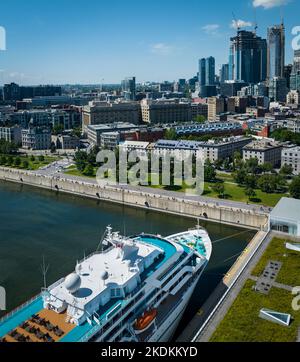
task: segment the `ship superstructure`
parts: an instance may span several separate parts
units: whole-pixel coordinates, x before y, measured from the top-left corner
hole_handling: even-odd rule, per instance
[[[38,296],[6,317],[0,323],[0,336],[6,341],[25,338],[35,341],[41,335],[40,339],[66,342],[105,341],[121,341],[150,342],[167,341],[171,339],[186,308],[193,292],[211,256],[212,248],[209,236],[204,229],[199,228],[164,238],[158,235],[142,234],[128,238],[122,236],[108,227],[103,243],[105,250],[98,251],[77,263],[74,272],[46,289]],[[39,329],[41,333],[36,333],[35,329]]]

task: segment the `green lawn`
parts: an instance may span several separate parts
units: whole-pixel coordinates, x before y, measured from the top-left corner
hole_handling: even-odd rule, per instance
[[[290,292],[284,290],[273,288],[268,296],[255,292],[252,288],[256,282],[248,280],[227,314],[211,338],[211,342],[295,342],[297,337],[298,327],[300,324],[300,312],[295,312],[292,308],[292,301],[294,297]],[[258,316],[261,308],[267,308],[273,310],[291,314],[294,320],[289,327],[285,327],[263,320]]]
[[[257,265],[254,269],[252,273],[255,276],[260,276],[263,272],[267,264],[270,260],[279,261],[283,263],[282,267],[277,277],[276,281],[287,285],[295,287],[300,285],[300,253],[286,249],[285,244],[286,244],[286,240],[274,238],[267,249],[263,256]]]
[[[1,165],[0,166],[7,167],[9,167],[19,169],[24,169],[22,165],[23,161],[26,160],[27,160],[29,164],[28,168],[25,169],[30,170],[36,170],[47,165],[60,159],[59,157],[51,156],[46,156],[44,157],[44,161],[39,161],[38,156],[36,156],[34,161],[32,161],[30,156],[25,156],[19,155],[21,156],[11,156],[13,159],[14,161],[16,157],[19,157],[21,161],[21,165],[18,167],[14,165],[14,163],[11,165],[8,163]],[[10,156],[4,155],[7,159]],[[3,155],[0,155],[0,157],[3,156]]]
[[[288,197],[288,194],[269,194],[265,193],[260,190],[256,190],[256,197],[250,200],[245,194],[245,189],[235,184],[224,182],[225,190],[225,198],[229,200],[243,202],[245,203],[248,202],[252,204],[258,204],[273,207],[277,204],[282,197]],[[215,198],[219,198],[218,194],[212,190],[213,183],[206,183],[205,188],[204,195],[210,197]]]
[[[70,166],[67,171],[63,172],[68,175],[84,177],[89,178],[94,178],[96,177],[96,173],[98,168],[96,166],[94,169],[94,174],[92,176],[88,176],[79,171],[76,167],[77,166]]]

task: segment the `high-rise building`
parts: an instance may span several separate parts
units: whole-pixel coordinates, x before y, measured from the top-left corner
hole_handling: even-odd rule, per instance
[[[287,82],[287,86],[289,90],[290,88],[290,79],[293,69],[293,65],[291,64],[284,66],[284,77],[286,80]]]
[[[223,64],[220,71],[220,83],[226,83],[224,82],[230,79],[229,76],[229,64],[227,63],[228,64]]]
[[[269,82],[269,96],[270,100],[272,100],[276,102],[286,102],[286,97],[288,92],[286,78],[274,77]]]
[[[256,35],[256,33],[251,31],[239,30],[236,36],[231,38],[230,54],[229,61],[229,70],[230,80],[243,81],[249,83],[258,83],[266,80],[267,70],[267,41]]]
[[[209,57],[207,58],[202,58],[199,62],[199,79],[200,93],[201,97],[206,97],[210,96],[215,95],[216,91],[215,82],[215,58],[213,57]]]
[[[294,62],[291,76],[290,77],[290,89],[292,90],[296,90],[300,91],[300,50],[296,50],[294,54]]]
[[[280,25],[276,25],[272,27],[268,28],[268,59],[267,76],[268,80],[273,79],[271,78],[277,77],[284,78],[285,54],[285,28],[283,23]]]
[[[206,60],[207,59],[203,58],[199,60],[199,83],[200,87],[206,85]]]
[[[296,50],[294,53],[294,58],[293,73],[298,73],[296,72],[300,71],[300,50]]]
[[[134,101],[136,97],[136,78],[134,77],[127,77],[129,78],[124,78],[126,79],[122,81],[122,93],[125,99],[128,100]]]
[[[206,59],[206,81],[205,85],[214,85],[215,83],[215,59],[214,57],[210,57]]]
[[[290,89],[292,90],[296,90],[300,91],[300,71],[297,72],[292,74],[291,73],[290,82]]]

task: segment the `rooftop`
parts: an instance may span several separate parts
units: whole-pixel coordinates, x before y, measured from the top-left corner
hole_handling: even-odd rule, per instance
[[[300,200],[289,198],[283,197],[272,211],[270,215],[271,220],[272,219],[280,219],[292,221],[296,223],[300,223]]]

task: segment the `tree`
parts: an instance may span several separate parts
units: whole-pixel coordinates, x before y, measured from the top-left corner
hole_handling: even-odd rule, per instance
[[[233,174],[233,177],[236,183],[241,186],[245,184],[245,182],[247,175],[247,171],[243,168],[237,171]]]
[[[216,179],[216,172],[214,168],[209,160],[208,159],[205,163],[204,170],[204,174],[205,182],[214,182]]]
[[[204,123],[206,120],[205,116],[201,115],[198,115],[194,118],[195,122],[200,123]]]
[[[247,195],[250,201],[252,197],[253,199],[256,195],[256,193],[254,189],[252,188],[246,188],[245,193],[246,197]]]
[[[252,175],[247,175],[244,180],[245,187],[249,189],[255,189],[257,186],[257,180],[256,176]]]
[[[289,191],[292,197],[296,199],[300,199],[300,176],[296,177],[292,180],[292,181],[289,188]]]
[[[80,138],[82,133],[82,129],[79,127],[75,128],[74,128],[71,133],[73,137],[74,136]]]
[[[286,182],[283,178],[283,177],[279,175],[270,174],[266,174],[261,176],[258,180],[258,187],[264,192],[269,193],[273,193],[279,191],[281,191],[285,186],[286,188]]]
[[[29,164],[28,160],[24,159],[26,160],[23,160],[22,164],[22,168],[27,169],[29,168]]]
[[[45,157],[42,155],[41,154],[38,158],[38,159],[40,162],[44,162],[45,161]]]
[[[286,176],[291,176],[293,173],[293,167],[287,164],[284,164],[281,169],[280,172],[281,175]]]
[[[212,186],[213,191],[217,193],[219,197],[220,197],[224,198],[225,188],[224,183],[216,183],[216,184]]]
[[[33,154],[30,158],[30,161],[35,162],[35,156]]]
[[[12,156],[9,156],[7,159],[7,165],[10,166],[13,164],[14,160]]]
[[[3,154],[0,159],[0,163],[1,165],[5,165],[7,163],[7,159]]]
[[[17,167],[19,167],[21,165],[21,161],[20,157],[16,157],[14,161],[14,165]]]
[[[168,129],[165,133],[165,139],[168,140],[177,140],[177,134],[175,129],[173,127],[172,129]]]
[[[89,176],[93,176],[94,174],[94,169],[92,165],[90,164],[88,164],[85,168],[83,172],[84,175]]]
[[[77,151],[75,154],[74,159],[77,169],[81,172],[83,172],[84,171],[87,164],[87,156],[86,152],[82,151]]]
[[[267,162],[268,163],[264,163],[261,168],[264,173],[267,173],[273,171],[273,167],[271,163]]]
[[[257,158],[250,158],[250,159],[246,161],[246,167],[247,171],[253,174],[257,174],[258,173],[258,169],[259,163]]]

